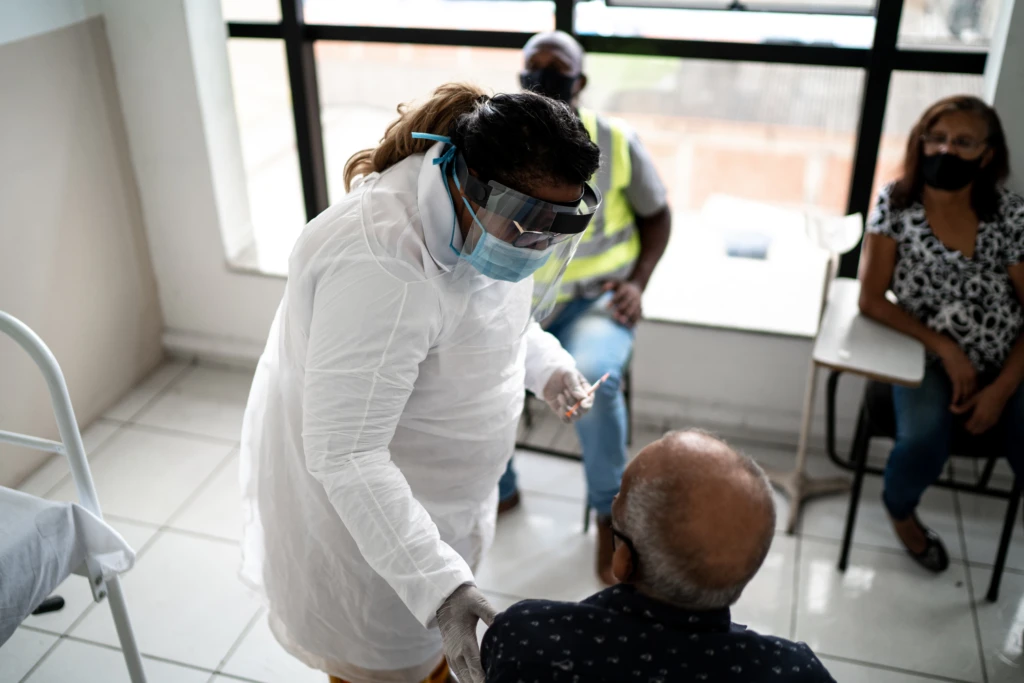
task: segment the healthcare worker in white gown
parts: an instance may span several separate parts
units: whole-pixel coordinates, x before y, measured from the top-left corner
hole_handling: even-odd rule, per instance
[[[512,454],[526,387],[563,416],[582,399],[576,417],[590,408],[589,387],[569,354],[533,320],[548,310],[564,268],[601,200],[589,182],[599,163],[599,151],[566,105],[528,92],[489,97],[471,86],[449,83],[419,108],[402,108],[377,148],[356,154],[346,166],[347,196],[306,226],[290,258],[288,283],[255,377],[242,428],[242,480],[245,508],[242,578],[266,597],[273,634],[293,656],[339,680],[361,683],[447,680],[447,664],[463,683],[483,681],[476,636],[477,620],[491,621],[494,612],[475,586],[473,571],[493,540],[498,480]]]

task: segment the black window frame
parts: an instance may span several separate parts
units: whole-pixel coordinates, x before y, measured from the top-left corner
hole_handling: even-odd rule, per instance
[[[749,43],[575,34],[574,25],[575,0],[555,0],[555,27],[574,35],[588,52],[627,55],[815,66],[861,68],[865,73],[855,144],[855,150],[846,212],[868,214],[891,79],[894,71],[972,74],[984,74],[987,51],[904,48],[897,44],[904,0],[879,0],[873,12],[876,22],[871,48],[769,43]],[[316,61],[312,47],[316,41],[347,41],[521,49],[532,33],[477,30],[310,24],[304,20],[303,0],[281,0],[281,23],[227,22],[228,38],[284,40],[292,99],[293,115],[306,214],[310,221],[329,205]],[[838,273],[843,276],[855,276],[859,259],[859,248],[844,256]]]

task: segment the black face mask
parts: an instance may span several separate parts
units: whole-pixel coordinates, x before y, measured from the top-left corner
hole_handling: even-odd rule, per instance
[[[574,94],[573,90],[579,76],[566,75],[553,68],[547,68],[521,72],[520,81],[522,88],[569,104]]]
[[[973,160],[966,160],[956,155],[947,153],[922,156],[920,161],[922,178],[926,184],[936,189],[947,191],[954,191],[962,189],[975,180],[979,173],[982,160],[981,156]]]

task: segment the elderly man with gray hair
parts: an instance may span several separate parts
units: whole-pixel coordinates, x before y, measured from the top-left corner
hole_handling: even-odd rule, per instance
[[[594,682],[611,681],[676,682],[703,681],[748,683],[760,681],[834,683],[833,678],[806,645],[758,634],[732,622],[729,610],[764,562],[774,536],[775,514],[770,485],[756,462],[700,430],[670,433],[642,450],[625,471],[621,489],[612,506],[612,526],[616,543],[612,567],[619,584],[577,603],[531,600],[518,603],[499,616],[483,638],[482,658],[488,683],[514,683],[521,680]]]

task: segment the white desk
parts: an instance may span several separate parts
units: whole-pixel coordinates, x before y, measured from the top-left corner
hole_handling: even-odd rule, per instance
[[[830,287],[828,301],[813,352],[813,359],[816,365],[858,374],[880,381],[916,387],[923,380],[925,368],[925,352],[923,344],[917,340],[860,315],[859,310],[860,282],[846,278],[836,278]]]
[[[860,282],[852,279],[836,278],[829,287],[827,301],[813,350],[805,394],[802,424],[795,469],[788,472],[768,472],[771,482],[788,495],[790,502],[789,516],[786,527],[787,533],[793,533],[803,502],[817,496],[845,491],[850,486],[845,478],[812,479],[805,474],[807,446],[813,413],[818,367],[824,367],[862,375],[872,379],[915,387],[923,380],[925,365],[925,349],[919,341],[862,316],[859,311]]]

